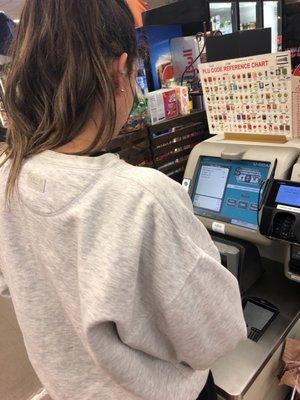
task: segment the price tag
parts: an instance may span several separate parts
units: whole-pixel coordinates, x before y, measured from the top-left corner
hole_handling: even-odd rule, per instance
[[[218,222],[213,222],[212,225],[212,229],[213,231],[218,233],[225,234],[225,224]]]

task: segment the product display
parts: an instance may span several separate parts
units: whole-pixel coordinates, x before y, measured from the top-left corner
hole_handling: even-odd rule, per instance
[[[199,72],[200,64],[203,59],[205,55],[203,51],[203,58],[194,63],[193,62],[197,57],[202,50],[203,44],[198,41],[196,36],[190,36],[186,37],[180,37],[171,39],[170,44],[171,53],[173,66],[174,70],[174,80],[180,85],[181,81],[186,82],[192,81]]]
[[[190,112],[189,89],[185,86],[175,86],[169,89],[163,89],[148,93],[147,97],[148,101],[148,110],[151,123],[153,124],[174,118],[178,117],[180,115],[188,115]]]
[[[145,63],[148,85],[150,90],[158,90],[169,86],[169,83],[174,81],[174,74],[171,54],[170,45],[170,40],[174,38],[182,36],[182,30],[181,25],[175,25],[161,26],[146,26],[136,30],[137,34],[138,52],[140,57],[144,59]]]
[[[186,115],[190,113],[190,109],[189,92],[187,87],[183,86],[176,86],[175,89],[176,89],[176,93],[179,110],[179,114],[184,115]]]
[[[148,117],[147,102],[146,98],[142,95],[135,99],[134,103],[126,124],[125,125],[122,129],[121,133],[124,134],[124,133],[128,133],[141,129],[143,129],[147,124]]]
[[[152,92],[147,94],[148,104],[148,109],[151,122],[153,124],[174,118],[178,116],[179,114],[177,99],[176,93],[176,89],[163,89]]]
[[[289,52],[282,52],[239,59],[209,63],[202,65],[200,71],[210,130],[212,134],[236,133],[259,134],[280,134],[292,137],[292,99],[291,76],[291,58]]]

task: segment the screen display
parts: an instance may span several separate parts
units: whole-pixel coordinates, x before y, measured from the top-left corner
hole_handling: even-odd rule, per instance
[[[278,203],[290,206],[300,207],[300,187],[294,186],[285,185],[281,184],[279,188],[275,202]]]
[[[264,162],[240,160],[224,160],[219,157],[201,157],[194,187],[192,199],[195,213],[202,216],[229,223],[251,229],[257,229],[257,215],[260,190],[263,182],[267,179],[270,166],[270,162]]]

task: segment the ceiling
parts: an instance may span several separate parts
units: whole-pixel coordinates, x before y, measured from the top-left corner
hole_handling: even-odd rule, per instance
[[[2,11],[4,12],[12,18],[14,19],[18,19],[20,14],[20,11],[22,7],[22,4],[24,0],[0,0],[0,11]]]

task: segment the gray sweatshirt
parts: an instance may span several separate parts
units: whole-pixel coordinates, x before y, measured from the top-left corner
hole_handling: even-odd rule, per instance
[[[53,400],[195,400],[204,385],[210,368],[217,359],[235,347],[246,335],[238,286],[236,280],[220,263],[219,255],[207,231],[194,215],[190,198],[181,186],[155,170],[130,166],[116,156],[109,154],[94,158],[65,155],[47,151],[24,162],[19,182],[19,192],[8,211],[4,205],[4,192],[8,166],[0,168],[0,291],[6,295],[10,293],[32,365]]]

